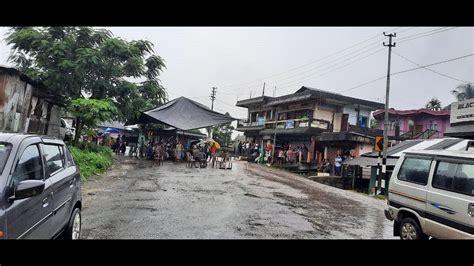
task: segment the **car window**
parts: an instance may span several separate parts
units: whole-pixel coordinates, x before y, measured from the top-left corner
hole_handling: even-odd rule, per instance
[[[45,156],[45,163],[47,172],[47,176],[55,175],[55,171],[56,172],[64,167],[62,156],[60,150],[60,146],[51,144],[45,144],[43,145],[43,149]]]
[[[472,164],[459,164],[455,175],[453,190],[460,193],[469,195],[474,196],[474,165]]]
[[[440,161],[437,166],[437,169],[434,177],[433,178],[432,186],[436,188],[460,193],[470,195],[474,195],[474,164],[466,164]]]
[[[398,174],[398,179],[405,181],[419,184],[426,185],[428,178],[432,160],[431,159],[413,158],[407,157],[409,158],[405,158]]]
[[[6,163],[9,157],[10,152],[11,152],[12,145],[9,143],[0,143],[0,174],[2,173]]]
[[[457,164],[454,163],[450,163],[442,161],[438,163],[435,175],[434,175],[432,183],[432,186],[436,188],[448,190],[452,190],[453,185],[454,181],[454,176],[456,172]]]
[[[64,150],[66,157],[66,165],[69,166],[74,165],[74,161],[72,156],[67,147],[65,146],[64,145]]]
[[[39,150],[37,145],[29,145],[23,152],[18,162],[14,172],[12,176],[14,186],[20,182],[26,180],[42,180],[44,179],[42,163]]]

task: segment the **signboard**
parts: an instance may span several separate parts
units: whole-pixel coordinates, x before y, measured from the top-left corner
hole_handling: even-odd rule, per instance
[[[374,146],[374,150],[377,152],[379,152],[383,150],[383,137],[381,136],[376,136],[376,138]]]
[[[259,117],[258,116],[257,121],[258,126],[263,126],[265,123],[265,117]]]
[[[287,120],[286,127],[287,128],[294,128],[294,120]]]
[[[474,99],[470,99],[468,100],[456,102],[451,104],[451,108],[450,123],[452,124],[464,122],[474,122]]]
[[[324,123],[320,121],[314,120],[313,122],[312,120],[311,127],[316,128],[326,129],[326,131],[329,127],[329,124],[328,123]]]
[[[299,125],[300,128],[307,127],[309,126],[309,122],[300,122]]]

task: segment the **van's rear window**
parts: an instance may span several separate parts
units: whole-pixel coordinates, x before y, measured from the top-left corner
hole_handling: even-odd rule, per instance
[[[10,143],[5,143],[0,142],[0,174],[3,173],[3,170],[7,161],[9,157],[12,146]]]

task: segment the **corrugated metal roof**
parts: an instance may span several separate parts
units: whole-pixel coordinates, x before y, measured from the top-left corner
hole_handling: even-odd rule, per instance
[[[392,156],[395,154],[399,153],[399,152],[409,148],[418,144],[424,140],[407,140],[388,148],[387,152],[387,156]],[[371,157],[378,157],[378,152],[370,152],[372,153],[367,153],[362,155],[362,156]]]
[[[443,139],[442,141],[427,148],[425,149],[428,150],[443,150],[448,148],[458,143],[463,141],[463,139],[451,138],[447,139]]]

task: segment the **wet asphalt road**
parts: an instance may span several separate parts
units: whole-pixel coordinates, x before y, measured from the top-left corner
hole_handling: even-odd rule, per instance
[[[235,162],[232,170],[187,168],[184,164],[166,163],[162,166],[153,166],[147,161],[123,160],[103,177],[83,183],[84,208],[83,212],[82,239],[154,239],[158,238],[189,239],[281,238],[314,239],[369,239],[392,238],[392,225],[384,216],[385,201],[372,198],[368,196],[323,185],[299,176],[245,162]]]

